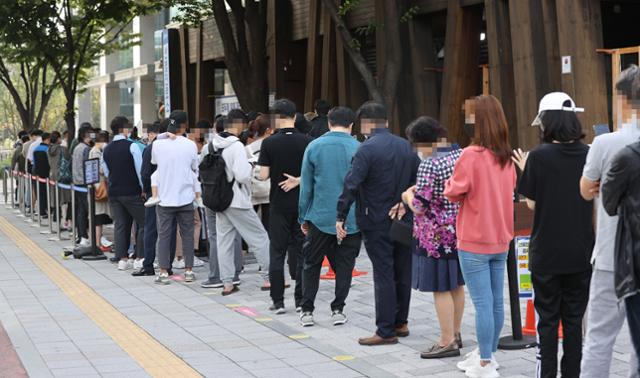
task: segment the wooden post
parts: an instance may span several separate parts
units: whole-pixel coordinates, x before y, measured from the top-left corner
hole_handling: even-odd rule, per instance
[[[448,0],[447,27],[445,41],[445,55],[443,83],[440,119],[442,124],[448,129],[451,140],[458,143],[467,144],[469,140],[463,131],[464,116],[462,110],[465,99],[477,95],[480,78],[480,70],[478,65],[480,46],[480,36],[482,24],[482,7],[461,7],[459,0]]]
[[[341,38],[336,33],[335,35],[336,45],[335,43],[336,55],[336,60],[338,96],[338,103],[335,105],[346,106],[348,101],[348,94],[346,67],[349,62],[345,58],[344,45]]]
[[[318,79],[318,63],[320,55],[318,52],[318,46],[320,9],[320,0],[309,0],[309,17],[308,24],[307,47],[306,77],[305,84],[305,94],[304,111],[309,111],[313,110],[315,100],[318,95],[319,90],[318,89],[319,84]]]
[[[203,61],[203,28],[201,22],[197,32],[198,36],[196,42],[197,57],[196,60],[195,99],[195,112],[196,116],[195,119],[198,120],[202,118],[203,100],[202,102],[203,94]]]
[[[180,51],[181,80],[182,96],[182,110],[189,114],[189,98],[188,85],[189,81],[188,74],[188,67],[189,63],[188,58],[188,34],[187,29],[183,26],[179,27]],[[190,121],[193,115],[189,115],[189,116]]]
[[[518,143],[518,124],[516,114],[516,109],[515,92],[510,20],[509,17],[509,5],[507,0],[485,0],[485,14],[487,30],[487,38],[489,53],[489,59],[488,74],[490,78],[489,88],[489,92],[501,101],[509,127],[510,135],[510,141],[513,147],[516,147]]]
[[[437,53],[434,46],[432,29],[430,20],[426,21],[412,19],[409,22],[409,37],[412,69],[414,77],[413,87],[417,114],[425,114],[435,118],[439,118],[439,104],[438,97],[439,93],[437,87],[438,73],[435,69],[437,61]]]
[[[577,105],[585,108],[585,112],[579,115],[589,142],[593,137],[593,130],[592,125],[608,123],[609,119],[608,115],[607,98],[604,58],[596,53],[596,49],[603,44],[600,0],[556,0],[556,9],[558,21],[558,35],[560,56],[572,56],[572,73],[562,75],[562,89],[572,96]]]
[[[335,42],[336,38],[335,28],[327,9],[323,7],[322,17],[323,27],[322,65],[321,78],[321,98],[327,101],[331,104],[335,104],[337,101],[336,68],[336,50],[335,52],[336,44]]]

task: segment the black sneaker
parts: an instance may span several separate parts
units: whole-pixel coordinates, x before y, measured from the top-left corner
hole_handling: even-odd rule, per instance
[[[278,315],[285,314],[286,311],[283,304],[281,305],[272,304],[268,309]]]
[[[201,283],[201,285],[202,288],[221,288],[225,285],[221,282],[223,281],[218,280],[216,281],[207,280]]]

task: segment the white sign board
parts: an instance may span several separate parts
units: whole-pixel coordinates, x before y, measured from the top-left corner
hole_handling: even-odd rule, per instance
[[[572,61],[571,56],[562,56],[562,74],[568,74],[572,73]]]
[[[170,64],[169,41],[169,29],[164,29],[162,36],[163,60],[163,73],[164,107],[164,111],[167,116],[171,113],[171,93],[170,70]]]
[[[239,101],[236,95],[227,95],[223,96],[216,96],[215,101],[215,115],[227,115],[231,109],[236,109],[241,108]],[[275,93],[269,93],[269,107],[271,107],[275,101]]]
[[[100,180],[99,172],[99,168],[100,160],[96,158],[94,159],[89,159],[84,161],[84,180],[86,185],[97,184]]]
[[[521,237],[519,236],[515,238],[515,250],[517,265],[517,273],[518,281],[519,297],[522,299],[532,298],[533,294],[533,290],[531,278],[531,273],[529,269],[529,251],[530,237]]]

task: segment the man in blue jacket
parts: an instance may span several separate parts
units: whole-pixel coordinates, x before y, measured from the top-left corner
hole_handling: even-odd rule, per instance
[[[392,219],[402,219],[406,211],[401,201],[401,193],[414,184],[420,160],[408,141],[392,134],[388,129],[387,113],[384,105],[370,100],[362,105],[358,111],[356,118],[360,123],[362,133],[370,136],[359,148],[354,157],[351,169],[345,179],[344,188],[338,202],[336,227],[337,237],[344,240],[348,231],[344,228],[351,205],[356,202],[356,219],[363,236],[366,249],[373,266],[377,332],[373,336],[359,339],[361,345],[375,345],[394,344],[398,342],[397,337],[405,337],[409,335],[407,323],[411,289],[411,252],[409,247],[392,240],[390,234]]]
[[[336,237],[335,220],[335,208],[344,184],[344,179],[351,166],[351,162],[360,144],[351,135],[352,126],[356,116],[350,108],[338,107],[331,110],[328,114],[329,131],[308,145],[303,158],[300,181],[299,212],[299,222],[309,244],[303,251],[302,298],[300,321],[302,326],[314,326],[313,315],[315,298],[318,290],[320,272],[325,254],[336,273],[335,288],[335,298],[331,305],[333,325],[340,325],[347,322],[347,318],[343,311],[351,284],[351,275],[361,244],[361,237],[355,221],[355,212],[351,209],[346,222],[347,236],[339,242]]]

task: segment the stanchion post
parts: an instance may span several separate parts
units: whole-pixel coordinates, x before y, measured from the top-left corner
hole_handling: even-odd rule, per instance
[[[19,201],[21,214],[26,218],[26,205],[25,207],[26,199],[26,193],[25,191],[26,189],[24,185],[25,181],[25,177],[23,173],[19,173],[19,180],[18,184],[19,188]]]
[[[3,187],[4,201],[5,205],[8,205],[8,191],[7,178],[8,174],[7,173],[7,169],[3,169]]]
[[[48,226],[48,230],[45,234],[53,234],[53,225],[52,221],[53,215],[51,211],[51,201],[50,184],[50,180],[48,177],[46,180],[46,190],[47,200]]]
[[[56,181],[55,190],[55,200],[56,204],[55,211],[57,223],[57,236],[58,240],[62,240],[61,237],[61,230],[62,226],[60,210],[61,205],[60,204],[59,185]]]
[[[42,226],[41,222],[41,218],[40,209],[39,211],[41,201],[40,194],[40,178],[39,176],[35,176],[36,189],[36,193],[37,207],[38,207],[37,212],[37,222],[36,226],[38,227]],[[36,206],[34,204],[33,208],[34,207],[33,211],[35,211]]]
[[[70,189],[72,208],[72,233],[69,233],[73,236],[72,239],[72,246],[75,246],[75,242],[77,239],[76,217],[76,213],[75,194],[74,186],[72,183],[71,186],[71,191]]]
[[[11,170],[10,173],[10,179],[11,197],[11,208],[14,209],[15,207],[15,192],[14,181],[13,170]]]
[[[29,199],[28,198],[30,212],[31,214],[29,222],[35,222],[35,217],[33,195],[34,195],[33,190],[33,176],[29,173],[28,179]]]

